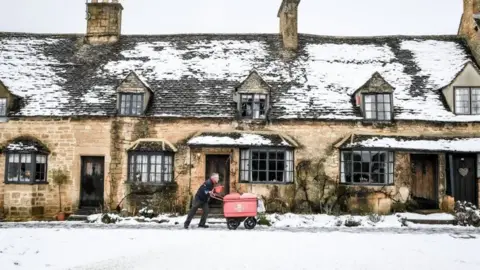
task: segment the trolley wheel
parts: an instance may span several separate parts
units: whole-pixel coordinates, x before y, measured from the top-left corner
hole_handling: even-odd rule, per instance
[[[251,217],[247,218],[244,222],[244,227],[249,230],[254,229],[257,223],[257,221],[254,217]]]
[[[228,229],[232,230],[236,230],[239,226],[240,225],[240,221],[238,219],[230,218],[232,219],[227,219],[227,225]]]

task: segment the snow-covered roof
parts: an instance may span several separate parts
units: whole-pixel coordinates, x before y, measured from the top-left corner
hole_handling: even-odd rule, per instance
[[[254,68],[272,88],[272,102],[271,119],[332,119],[355,120],[362,118],[352,102],[350,94],[360,87],[377,71],[394,89],[395,118],[401,120],[462,121],[480,121],[480,116],[455,116],[444,104],[439,89],[451,82],[467,61],[473,60],[463,40],[454,36],[341,38],[301,35],[298,55],[292,59],[282,58],[281,43],[277,34],[223,35],[122,36],[119,43],[113,45],[93,46],[87,45],[79,46],[82,37],[75,35],[39,35],[0,33],[0,79],[12,93],[24,98],[24,106],[13,114],[19,116],[50,116],[114,115],[116,111],[116,87],[133,70],[152,89],[154,96],[153,101],[147,112],[148,116],[167,117],[201,117],[234,118],[236,107],[233,101],[234,88],[246,78]]]
[[[278,134],[264,134],[242,133],[203,133],[190,139],[187,144],[191,146],[258,146],[281,147],[295,147],[294,143],[287,141],[285,138]]]
[[[420,136],[416,137],[396,136],[377,136],[362,135],[358,136],[354,136],[352,140],[346,142],[341,148],[377,148],[397,150],[423,151],[448,152],[465,152],[480,153],[480,137],[424,137]]]
[[[9,152],[31,152],[48,153],[50,152],[48,148],[42,143],[38,140],[34,138],[26,137],[19,137],[17,138],[12,140],[8,142],[4,145],[0,146],[0,150],[2,151]]]

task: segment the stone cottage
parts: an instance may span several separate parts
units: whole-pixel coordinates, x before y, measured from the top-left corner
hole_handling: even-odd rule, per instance
[[[466,0],[458,36],[333,37],[299,34],[297,24],[299,0],[283,0],[279,9],[280,34],[180,35],[129,36],[121,34],[123,6],[117,1],[92,1],[87,2],[87,33],[83,35],[48,35],[21,33],[0,33],[0,207],[3,218],[11,220],[52,218],[60,210],[69,213],[124,209],[135,213],[147,206],[157,211],[183,211],[189,207],[192,192],[213,172],[219,173],[226,192],[250,192],[263,196],[272,211],[360,211],[386,212],[408,206],[423,209],[448,210],[455,199],[479,203],[480,151],[480,75],[478,64],[480,53],[480,0]],[[57,175],[67,176],[69,182],[58,187],[54,180]]]

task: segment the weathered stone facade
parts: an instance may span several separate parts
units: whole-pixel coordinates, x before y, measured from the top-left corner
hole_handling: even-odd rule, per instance
[[[277,16],[280,18],[280,34],[283,40],[283,47],[288,50],[297,50],[299,45],[298,34],[298,6],[301,0],[283,0]]]
[[[175,178],[178,209],[186,205],[189,200],[188,193],[192,194],[205,179],[205,158],[207,154],[221,154],[230,155],[230,190],[255,193],[267,197],[271,196],[273,190],[278,191],[279,199],[290,205],[294,203],[294,185],[238,184],[239,172],[239,149],[234,147],[228,148],[190,148],[185,145],[186,140],[196,132],[219,131],[231,132],[241,129],[254,131],[267,130],[289,135],[302,146],[295,151],[295,163],[322,158],[325,174],[337,184],[339,180],[339,151],[332,148],[335,143],[352,133],[375,133],[385,135],[402,133],[407,134],[421,133],[427,135],[471,135],[480,132],[480,124],[434,124],[422,122],[400,122],[387,127],[377,128],[357,122],[295,121],[278,122],[262,126],[245,125],[237,122],[204,120],[173,120],[122,118],[115,119],[100,119],[78,120],[69,119],[47,120],[43,119],[13,120],[2,124],[1,144],[17,136],[28,135],[38,138],[47,145],[52,152],[48,159],[49,170],[56,168],[65,168],[69,173],[70,183],[62,189],[62,203],[66,212],[72,212],[78,208],[80,189],[80,160],[82,156],[105,156],[105,206],[114,209],[124,196],[132,190],[132,186],[125,183],[127,178],[127,150],[138,137],[139,132],[147,137],[167,139],[178,147],[178,151],[175,155]],[[30,185],[6,184],[1,181],[0,186],[0,204],[7,219],[52,218],[58,211],[58,188],[51,183],[47,185]],[[397,152],[395,168],[395,185],[386,187],[364,187],[370,190],[384,190],[392,196],[387,196],[383,193],[368,193],[365,198],[360,195],[352,197],[350,205],[353,209],[361,205],[360,201],[367,202],[370,211],[389,212],[392,202],[391,198],[404,202],[408,199],[411,179],[409,153]],[[445,155],[439,152],[438,192],[440,205],[445,197]],[[126,198],[119,207],[133,211],[138,211],[141,204],[139,199],[134,200]],[[5,155],[0,156],[0,177],[4,177],[5,167]],[[140,123],[146,121],[149,130],[140,130]],[[311,192],[319,192],[312,187]],[[317,194],[309,194],[312,199]],[[152,202],[152,198],[146,198]]]

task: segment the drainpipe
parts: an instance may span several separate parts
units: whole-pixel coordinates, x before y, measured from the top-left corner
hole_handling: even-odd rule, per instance
[[[189,181],[188,190],[190,195],[191,191],[191,180],[192,174],[191,176],[192,163],[192,159],[191,150],[189,147]]]

